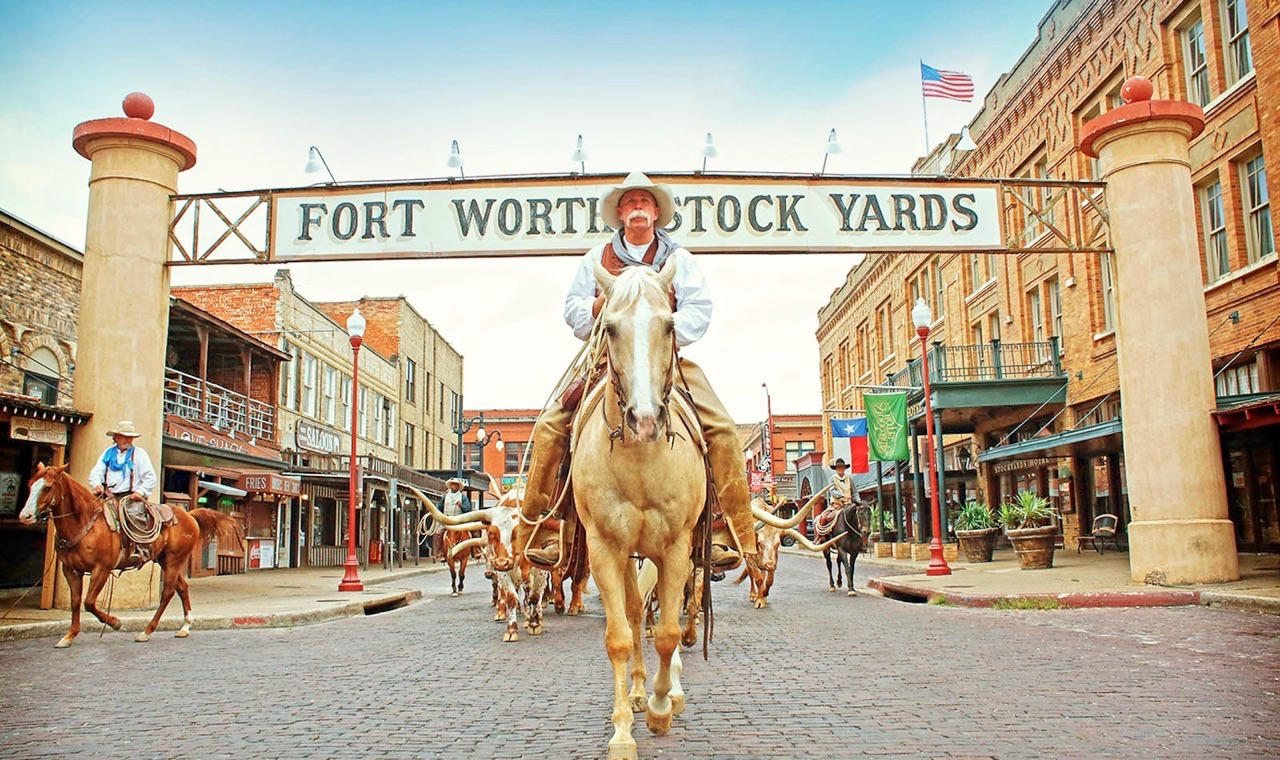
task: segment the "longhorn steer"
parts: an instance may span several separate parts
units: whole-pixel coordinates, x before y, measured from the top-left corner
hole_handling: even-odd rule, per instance
[[[759,551],[758,559],[749,560],[735,583],[739,584],[748,576],[751,582],[749,598],[758,610],[768,607],[768,596],[775,577],[779,550],[783,536],[790,536],[805,548],[814,551],[822,551],[840,537],[816,546],[795,528],[806,516],[826,489],[814,495],[792,518],[785,519],[775,516],[762,498],[753,499],[751,507],[757,522],[757,544]]]
[[[424,502],[435,519],[440,521],[451,531],[481,529],[482,536],[461,542],[452,549],[453,555],[464,555],[477,546],[481,547],[491,567],[496,588],[498,615],[495,619],[505,619],[507,623],[503,638],[504,642],[518,642],[519,614],[523,608],[527,632],[531,635],[540,635],[542,631],[542,616],[548,576],[546,572],[533,567],[523,554],[515,551],[513,542],[514,530],[520,519],[519,509],[513,505],[516,497],[513,492],[505,496],[496,506],[454,517],[442,514],[433,502],[415,488],[405,485]]]

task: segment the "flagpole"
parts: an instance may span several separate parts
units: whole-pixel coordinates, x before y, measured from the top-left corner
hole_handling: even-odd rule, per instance
[[[927,100],[923,88],[923,63],[921,58],[920,62],[922,76],[921,83],[923,119],[924,127],[924,135],[926,143],[924,156],[930,154],[931,146],[928,133],[927,114]]]

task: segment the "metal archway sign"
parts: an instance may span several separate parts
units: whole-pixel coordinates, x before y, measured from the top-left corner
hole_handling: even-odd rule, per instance
[[[477,178],[387,183],[328,184],[314,187],[173,196],[174,213],[169,232],[175,253],[169,264],[242,263],[579,255],[612,234],[600,215],[600,201],[624,174]],[[1027,250],[1085,252],[1110,251],[1105,232],[1107,217],[1101,183],[1013,179],[1006,180],[745,174],[654,174],[653,181],[668,184],[675,195],[676,215],[667,229],[685,246],[700,254],[749,254],[933,252],[1013,253]]]

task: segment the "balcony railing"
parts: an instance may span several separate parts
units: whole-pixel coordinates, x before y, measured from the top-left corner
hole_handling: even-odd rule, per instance
[[[211,425],[221,432],[233,432],[246,438],[275,441],[276,427],[274,406],[171,368],[165,368],[164,412]]]
[[[1046,377],[1060,377],[1063,373],[1060,359],[1059,340],[1056,336],[1047,341],[1028,343],[1003,343],[995,338],[987,345],[946,346],[937,344],[929,350],[930,381],[935,382],[993,381]],[[889,377],[885,384],[891,386],[920,388],[923,382],[919,358],[910,359],[906,367]]]

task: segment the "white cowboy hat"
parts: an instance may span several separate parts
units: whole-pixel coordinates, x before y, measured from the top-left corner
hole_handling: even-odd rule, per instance
[[[140,437],[142,433],[136,430],[132,421],[124,420],[118,424],[114,430],[109,430],[106,434],[108,438],[113,438],[117,435],[121,435],[132,438]]]
[[[446,485],[448,485],[456,483],[464,486],[467,484],[465,479],[454,477],[446,480]]]
[[[611,228],[618,230],[622,228],[622,221],[618,215],[617,206],[623,194],[632,189],[648,190],[655,199],[659,210],[656,228],[665,228],[672,220],[675,212],[673,196],[669,186],[662,184],[655,184],[643,173],[636,171],[628,175],[621,184],[614,187],[601,201],[601,214],[604,220]]]

